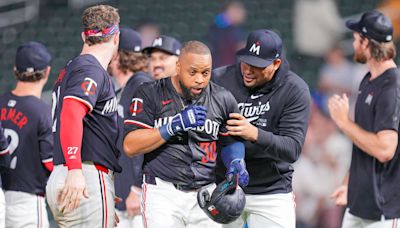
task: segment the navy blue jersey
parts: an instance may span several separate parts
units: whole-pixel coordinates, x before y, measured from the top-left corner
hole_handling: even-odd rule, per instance
[[[398,192],[400,180],[400,148],[398,144],[394,157],[386,163],[382,163],[353,144],[352,157],[350,171],[348,191],[348,205],[351,214],[366,219],[379,220],[383,214],[386,219],[400,218],[400,196]],[[367,131],[377,133],[383,130],[393,130],[398,132],[399,128],[400,106],[400,71],[396,68],[390,68],[381,75],[371,81],[369,72],[361,82],[355,110],[355,122],[363,129]]]
[[[119,197],[123,199],[123,202],[116,204],[116,208],[124,212],[126,209],[125,201],[130,192],[130,187],[133,185],[141,188],[142,178],[142,167],[144,155],[140,155],[129,158],[125,153],[121,153],[121,155],[119,159],[119,163],[122,168],[122,172],[115,175],[115,194]],[[125,116],[123,113],[129,114],[129,110],[130,102],[132,99],[139,86],[145,82],[149,82],[152,81],[151,76],[143,72],[136,72],[128,81],[125,87],[121,88],[122,94],[119,103],[118,113],[123,115],[121,117]]]
[[[90,161],[117,172],[121,172],[121,168],[118,164],[119,151],[118,146],[119,129],[118,127],[117,102],[113,86],[109,75],[94,56],[88,54],[78,56],[68,63],[65,69],[62,70],[54,86],[53,93],[53,108],[54,114],[53,118],[54,148],[54,164],[56,165],[65,163],[60,141],[60,115],[64,98],[70,98],[75,99],[83,103],[89,108],[89,113],[83,118],[83,133],[81,153],[82,161]]]
[[[310,111],[311,98],[307,84],[297,75],[293,72],[289,70],[289,66],[286,60],[283,60],[279,69],[275,74],[272,80],[260,87],[251,89],[244,87],[243,78],[240,68],[240,63],[215,69],[212,73],[212,80],[225,88],[233,94],[238,104],[240,112],[249,122],[258,128],[258,137],[257,142],[245,141],[246,153],[245,158],[246,166],[250,176],[250,182],[244,189],[245,193],[250,194],[259,194],[288,193],[292,191],[292,176],[293,170],[292,163],[298,159],[305,139]],[[219,161],[217,169],[217,175],[221,181],[225,172],[223,164]]]
[[[8,145],[8,141],[6,137],[5,138],[4,130],[0,120],[0,170],[3,170],[4,168],[8,168],[10,163],[10,157]],[[1,186],[1,180],[0,182],[0,188]]]
[[[15,96],[10,91],[0,96],[0,119],[5,130],[5,134],[9,141],[9,145],[11,157],[10,169],[2,173],[3,189],[7,190],[11,190],[43,195],[45,192],[45,188],[49,172],[42,163],[51,161],[53,156],[53,140],[51,130],[51,112],[50,107],[38,98],[33,96]]]
[[[237,104],[232,94],[221,87],[211,82],[205,89],[203,93],[195,100],[186,100],[178,94],[173,86],[170,78],[166,78],[150,83],[144,83],[138,90],[131,102],[129,110],[130,114],[125,118],[125,134],[136,129],[142,129],[157,128],[171,121],[174,115],[181,112],[188,104],[207,106],[207,118],[204,125],[193,130],[189,130],[171,138],[168,142],[150,153],[146,153],[144,157],[144,164],[143,173],[158,177],[164,180],[175,184],[184,185],[190,188],[198,188],[214,181],[215,177],[213,171],[216,161],[217,140],[221,139],[222,145],[230,143],[233,138],[226,136],[221,136],[220,132],[226,132],[225,126],[226,122],[229,118],[229,113],[238,112]]]

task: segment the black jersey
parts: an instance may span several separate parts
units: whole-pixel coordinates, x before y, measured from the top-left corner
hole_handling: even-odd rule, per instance
[[[50,107],[38,98],[33,96],[15,96],[10,91],[0,96],[0,119],[5,130],[5,134],[9,139],[11,159],[10,169],[2,173],[3,189],[43,195],[45,191],[46,182],[50,173],[43,164],[52,160],[53,154],[53,140],[51,130],[51,112]]]
[[[10,162],[10,157],[8,145],[8,141],[6,137],[5,138],[4,130],[1,124],[1,120],[0,122],[0,172],[2,172],[6,169],[8,169]],[[1,179],[0,177],[0,189],[2,185]]]
[[[155,176],[172,183],[187,186],[191,188],[197,188],[213,182],[215,179],[213,171],[216,161],[217,140],[221,139],[222,146],[232,142],[233,138],[226,136],[222,136],[226,130],[225,126],[226,122],[229,118],[229,113],[238,112],[237,104],[232,94],[221,87],[211,82],[197,99],[188,101],[179,95],[173,86],[170,78],[166,78],[150,83],[146,83],[141,86],[132,101],[129,109],[130,115],[125,118],[125,135],[134,129],[153,128],[157,128],[171,121],[174,115],[181,112],[188,104],[207,106],[207,117],[204,125],[180,134],[171,138],[168,142],[150,153],[145,154],[143,173]]]
[[[122,211],[126,210],[125,200],[130,192],[130,187],[133,185],[141,188],[142,178],[142,173],[143,155],[139,155],[129,158],[125,153],[121,153],[121,155],[119,159],[119,163],[122,168],[122,172],[115,175],[115,194],[119,197],[123,199],[123,203],[116,204],[116,208]],[[125,115],[129,115],[129,110],[130,102],[132,99],[139,86],[145,82],[149,82],[152,81],[151,76],[143,72],[138,72],[129,79],[124,88],[121,88],[121,92],[122,94],[119,101],[119,105],[118,112],[122,119]]]
[[[246,153],[245,157],[246,165],[250,178],[249,184],[242,189],[248,194],[258,194],[287,193],[292,191],[292,174],[293,172],[292,163],[298,159],[304,142],[307,129],[310,112],[310,103],[311,99],[307,84],[297,75],[289,70],[289,64],[284,60],[272,80],[261,87],[249,89],[244,86],[243,79],[240,68],[240,63],[215,69],[212,74],[212,80],[225,88],[233,94],[238,104],[240,112],[248,121],[258,128],[258,138],[257,142],[245,142]],[[217,177],[224,177],[225,171],[222,162],[218,162]]]
[[[352,157],[350,171],[348,191],[348,205],[351,214],[365,219],[376,220],[380,220],[382,214],[387,219],[400,218],[400,196],[398,192],[400,180],[400,148],[398,143],[393,159],[383,164],[353,144]],[[398,132],[399,128],[400,108],[400,71],[396,68],[390,68],[381,75],[373,80],[370,80],[370,72],[365,76],[360,85],[355,110],[355,122],[363,129],[367,131],[377,133],[383,130],[393,130]]]
[[[55,147],[54,150],[54,164],[56,165],[65,163],[60,141],[60,122],[59,120],[64,98],[70,98],[75,99],[83,103],[89,108],[89,113],[83,118],[83,133],[81,153],[82,161],[90,161],[117,172],[121,171],[121,167],[118,164],[119,151],[118,146],[119,130],[118,125],[117,102],[114,89],[109,75],[94,56],[87,54],[78,56],[68,63],[65,69],[61,70],[60,74],[55,84],[53,91],[53,127]]]

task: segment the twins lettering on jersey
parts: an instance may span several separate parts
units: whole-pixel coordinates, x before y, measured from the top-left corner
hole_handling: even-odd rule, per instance
[[[220,125],[218,122],[210,120],[211,119],[207,119],[206,118],[205,123],[203,126],[199,126],[194,129],[195,131],[208,134],[214,136],[214,137],[218,137],[218,136]],[[172,121],[173,117],[174,116],[169,116],[171,117],[166,117],[160,118],[154,121],[154,128],[158,128]]]
[[[263,118],[260,118],[261,116],[270,110],[270,106],[269,101],[265,103],[259,102],[258,101],[258,105],[256,105],[252,103],[238,103],[238,107],[240,112],[249,122],[254,124],[258,126],[263,126],[264,128],[267,124],[267,119]]]

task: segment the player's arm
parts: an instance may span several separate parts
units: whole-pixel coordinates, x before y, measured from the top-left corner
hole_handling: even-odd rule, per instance
[[[284,104],[284,108],[278,124],[276,132],[270,132],[256,127],[247,121],[245,117],[237,113],[231,114],[231,120],[228,121],[228,125],[229,134],[232,135],[239,136],[258,145],[263,149],[258,156],[259,157],[271,158],[291,163],[295,162],[299,156],[305,139],[310,113],[310,95],[308,89],[304,89],[293,93],[288,103]]]
[[[158,128],[142,129],[137,129],[128,133],[125,137],[124,142],[124,150],[128,156],[132,156],[151,152],[159,147],[168,141],[172,137],[183,131],[187,131],[198,126],[204,125],[207,111],[205,107],[201,106],[189,106],[182,111],[183,112],[177,114],[173,117],[171,121],[163,125]],[[145,127],[149,127],[137,122],[131,120],[130,122],[137,125],[140,124]],[[129,120],[124,122],[129,123]]]
[[[41,160],[43,165],[48,171],[52,172],[54,166],[53,163],[53,145],[52,126],[50,113],[49,109],[42,117],[40,122],[38,139],[39,143],[39,151]]]
[[[0,123],[0,168],[8,168],[10,164],[10,159],[11,161],[8,145],[9,147],[7,139],[4,134],[4,130],[1,125],[1,121]]]
[[[337,125],[353,142],[357,147],[371,156],[375,157],[379,161],[383,163],[391,160],[395,153],[398,142],[398,132],[400,110],[399,110],[398,106],[400,102],[399,95],[396,88],[393,86],[388,86],[382,89],[382,93],[376,98],[374,110],[375,114],[374,125],[372,131],[366,131],[349,118],[349,101],[345,93],[341,96],[335,95],[330,98],[328,102],[328,107],[332,118]]]

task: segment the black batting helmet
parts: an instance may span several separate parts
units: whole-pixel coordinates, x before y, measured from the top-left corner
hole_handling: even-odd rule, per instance
[[[211,196],[206,188],[201,189],[198,193],[197,197],[199,205],[202,209],[207,215],[209,217],[217,223],[226,224],[230,223],[237,219],[241,214],[245,206],[245,195],[243,191],[238,184],[238,180],[237,176],[230,181],[225,180],[219,184],[213,192]]]

